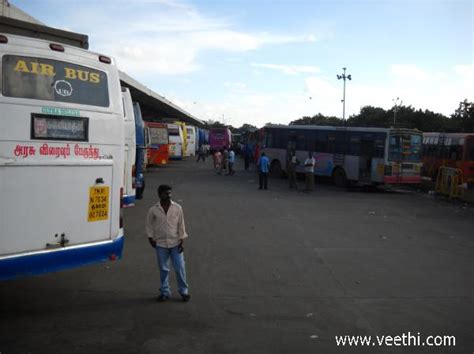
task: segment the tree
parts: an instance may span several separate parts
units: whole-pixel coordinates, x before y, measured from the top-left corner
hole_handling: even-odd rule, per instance
[[[451,117],[459,131],[464,132],[474,132],[474,103],[470,102],[466,99],[460,102],[458,109],[456,109],[454,114]]]
[[[342,120],[336,117],[332,116],[328,117],[323,115],[320,113],[317,114],[312,117],[308,117],[306,116],[297,120],[290,122],[290,125],[320,125],[341,126],[342,124]]]

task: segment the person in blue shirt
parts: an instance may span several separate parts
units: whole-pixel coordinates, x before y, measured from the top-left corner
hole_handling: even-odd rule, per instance
[[[262,152],[260,157],[257,163],[259,174],[259,189],[261,190],[262,188],[266,190],[267,188],[267,179],[269,171],[269,160],[267,156],[266,156],[264,152]]]

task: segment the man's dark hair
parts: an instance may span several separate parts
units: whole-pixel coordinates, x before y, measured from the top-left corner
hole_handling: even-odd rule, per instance
[[[168,191],[172,190],[172,187],[168,185],[160,185],[158,188],[158,194],[161,194],[161,192]]]

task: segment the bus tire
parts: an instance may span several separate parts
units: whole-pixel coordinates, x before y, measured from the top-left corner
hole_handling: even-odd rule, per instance
[[[279,160],[274,160],[271,162],[270,169],[270,175],[273,177],[281,177],[282,175],[282,171],[281,164]]]
[[[333,172],[333,174],[332,176],[334,184],[338,187],[347,187],[348,185],[348,181],[344,169],[340,168],[336,168]]]

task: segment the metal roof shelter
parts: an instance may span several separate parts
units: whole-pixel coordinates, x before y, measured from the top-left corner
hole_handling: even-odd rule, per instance
[[[139,102],[144,120],[151,121],[160,121],[168,119],[180,120],[191,125],[203,127],[205,123],[158,94],[132,78],[124,72],[119,71],[121,85],[129,88],[133,100]]]

